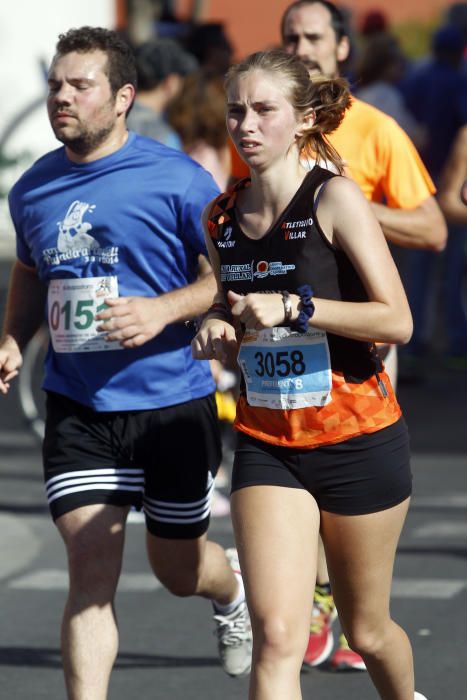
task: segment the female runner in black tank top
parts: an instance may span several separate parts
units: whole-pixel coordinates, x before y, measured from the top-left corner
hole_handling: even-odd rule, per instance
[[[227,127],[236,148],[249,167],[252,177],[210,204],[204,214],[207,243],[219,290],[192,345],[194,357],[225,360],[231,352],[238,353],[243,381],[236,422],[240,437],[233,473],[232,515],[253,629],[254,649],[249,700],[301,699],[300,668],[307,643],[316,566],[318,534],[321,529],[340,621],[352,645],[362,656],[380,696],[392,700],[414,700],[412,653],[406,634],[389,616],[389,595],[396,547],[409,504],[408,464],[398,465],[404,473],[404,485],[390,501],[373,489],[373,503],[369,505],[363,475],[354,474],[353,495],[343,508],[335,494],[346,494],[349,469],[366,469],[376,473],[391,430],[397,430],[398,450],[407,454],[407,437],[390,384],[373,351],[373,341],[404,343],[410,338],[412,323],[405,293],[381,230],[359,188],[352,181],[317,168],[309,174],[302,164],[305,157],[330,164],[334,171],[342,172],[342,162],[323,136],[337,127],[350,100],[345,80],[311,82],[303,63],[279,50],[254,54],[230,70],[226,82],[228,100]],[[339,465],[331,496],[323,485]],[[390,470],[384,474],[389,492],[396,489]]]

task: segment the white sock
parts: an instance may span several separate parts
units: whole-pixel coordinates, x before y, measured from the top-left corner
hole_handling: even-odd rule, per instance
[[[225,605],[223,605],[216,601],[212,600],[214,611],[218,614],[224,615],[228,615],[232,613],[245,599],[245,595],[242,577],[238,574],[235,574],[236,578],[238,582],[239,588],[237,595],[233,601]]]

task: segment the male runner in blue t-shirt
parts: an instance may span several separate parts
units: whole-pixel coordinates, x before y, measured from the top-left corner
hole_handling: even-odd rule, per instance
[[[218,192],[210,175],[185,155],[128,131],[125,120],[135,95],[135,69],[131,50],[113,31],[85,26],[60,36],[49,73],[48,114],[54,133],[64,146],[43,156],[19,180],[10,193],[10,208],[17,235],[17,260],[12,273],[3,338],[0,345],[0,392],[5,393],[21,365],[21,351],[43,320],[45,307],[51,342],[46,361],[44,387],[47,392],[47,419],[43,451],[46,488],[51,513],[68,549],[70,588],[63,621],[63,654],[68,696],[75,700],[104,700],[118,645],[114,601],[122,560],[125,521],[131,506],[145,507],[150,565],[161,582],[176,595],[198,594],[213,601],[222,665],[230,675],[241,675],[250,669],[251,633],[240,576],[235,575],[222,548],[206,539],[213,481],[221,456],[210,366],[191,359],[192,332],[184,322],[206,311],[215,287],[211,273],[198,276],[199,257],[206,254],[200,220],[201,210]]]

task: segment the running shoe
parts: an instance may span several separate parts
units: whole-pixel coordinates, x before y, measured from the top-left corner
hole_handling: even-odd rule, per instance
[[[337,612],[334,603],[332,594],[327,592],[318,585],[315,588],[312,613],[312,621],[310,627],[310,633],[306,652],[303,661],[304,668],[318,666],[328,659],[332,651],[334,641],[332,629],[332,624],[337,616]]]
[[[414,700],[428,700],[425,696],[418,692],[415,692],[414,696]]]
[[[331,667],[335,670],[339,671],[358,670],[365,671],[366,667],[362,657],[350,648],[344,635],[342,633],[339,638],[339,645],[337,649],[334,653],[331,659]]]
[[[246,602],[242,601],[233,612],[227,615],[215,614],[216,631],[218,639],[218,647],[221,664],[225,672],[231,676],[243,676],[249,674],[251,667],[252,645],[252,633],[250,620]],[[235,574],[240,578],[241,575],[236,548],[226,549],[226,555]]]

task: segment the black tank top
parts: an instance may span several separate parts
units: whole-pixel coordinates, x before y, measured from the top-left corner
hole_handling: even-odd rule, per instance
[[[302,184],[283,213],[266,234],[260,240],[253,240],[245,235],[238,224],[235,205],[237,193],[251,183],[249,179],[242,180],[216,200],[209,217],[208,226],[211,237],[220,259],[220,271],[222,284],[225,294],[229,289],[240,294],[255,292],[277,292],[286,290],[294,294],[300,285],[309,284],[317,298],[358,302],[369,300],[359,277],[348,257],[328,241],[317,220],[315,198],[317,189],[335,174],[316,166],[306,176]],[[361,383],[383,368],[373,344],[354,340],[327,333],[332,369],[343,374],[347,382]]]

